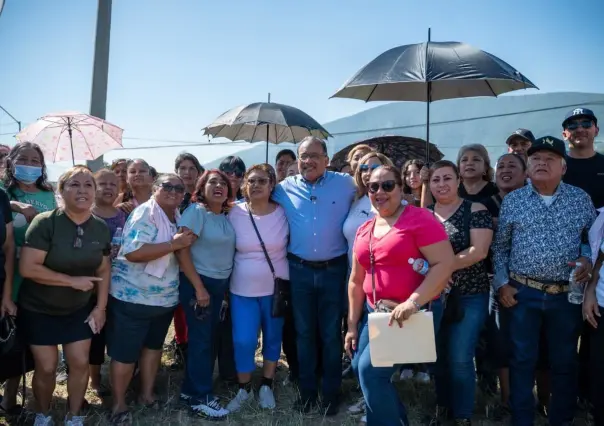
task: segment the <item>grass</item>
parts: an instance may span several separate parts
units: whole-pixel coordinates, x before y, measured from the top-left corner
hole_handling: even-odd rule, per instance
[[[344,380],[343,389],[345,401],[341,406],[339,414],[334,417],[322,417],[318,414],[302,415],[291,408],[297,396],[297,391],[294,386],[283,384],[287,374],[287,364],[281,359],[275,382],[275,395],[277,402],[277,408],[271,412],[261,410],[255,403],[241,411],[230,416],[227,420],[218,423],[224,425],[293,426],[328,425],[349,426],[364,425],[359,422],[360,416],[352,416],[347,411],[347,406],[355,402],[361,396],[353,380]],[[191,416],[189,410],[178,406],[178,399],[182,373],[169,371],[165,366],[171,363],[170,353],[164,353],[162,367],[158,375],[156,388],[160,399],[167,402],[158,410],[152,410],[130,406],[135,425],[145,426],[152,425],[158,426],[179,425],[216,425],[217,423]],[[410,382],[397,382],[396,386],[408,409],[411,425],[420,425],[422,417],[434,406],[434,392],[432,384],[421,384]],[[101,401],[90,392],[85,396],[91,405],[86,424],[91,425],[106,425],[105,417],[111,401]],[[66,411],[67,390],[65,385],[57,385],[54,395],[52,410],[57,425],[61,424]],[[484,415],[486,405],[492,401],[478,393],[473,425],[492,426],[503,423],[488,420]],[[216,394],[226,403],[235,393],[237,389],[227,387],[220,382],[216,382]],[[11,422],[0,418],[0,425],[9,424],[33,424],[33,416]],[[33,399],[30,386],[31,373],[28,377],[28,405],[30,409]],[[107,363],[103,368],[103,380],[107,378]],[[537,419],[537,425],[547,425],[543,419]],[[259,369],[254,380],[259,381]],[[167,338],[172,339],[172,328]],[[581,420],[576,425],[588,424]]]

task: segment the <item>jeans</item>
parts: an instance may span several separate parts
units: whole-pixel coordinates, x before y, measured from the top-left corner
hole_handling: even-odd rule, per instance
[[[604,336],[604,318],[595,316],[598,326],[595,330],[590,324],[590,363],[589,370],[591,378],[590,382],[591,386],[591,391],[590,398],[594,405],[594,426],[604,426]],[[604,307],[599,306],[600,314],[604,313]]]
[[[476,375],[474,363],[474,357],[479,335],[485,324],[488,314],[489,293],[461,295],[461,302],[464,312],[463,319],[457,323],[449,324],[442,324],[437,337],[437,360],[435,368],[435,385],[438,405],[449,409],[455,419],[471,419],[475,402]]]
[[[188,358],[181,390],[183,394],[200,401],[211,400],[213,396],[212,392],[214,361],[214,344],[219,323],[220,310],[229,281],[229,279],[215,279],[200,275],[205,288],[210,296],[209,314],[204,319],[199,319],[195,316],[194,309],[190,304],[191,300],[195,300],[195,292],[193,286],[183,273],[180,273],[180,301],[185,313],[188,330]]]
[[[517,283],[511,279],[510,284],[519,290],[516,295],[517,304],[509,310],[510,316],[511,342],[510,379],[511,384],[510,404],[512,412],[512,424],[516,426],[534,425],[534,399],[533,394],[534,374],[538,359],[540,331],[543,325],[546,336],[551,378],[551,398],[548,413],[549,425],[556,426],[572,421],[576,407],[578,363],[577,354],[578,340],[582,324],[581,305],[575,305],[568,302],[566,293],[552,295]]]
[[[234,350],[237,373],[252,373],[256,367],[254,358],[258,342],[258,331],[262,329],[262,347],[264,360],[274,362],[279,360],[281,350],[282,332],[284,319],[272,317],[272,307],[273,295],[258,297],[249,297],[239,296],[231,293],[230,297],[232,310]]]
[[[319,334],[322,345],[322,363],[323,367],[322,384],[323,401],[330,402],[339,396],[342,378],[341,369],[342,340],[341,333],[342,296],[347,270],[346,258],[344,256],[341,261],[337,261],[324,268],[313,268],[293,260],[289,261],[292,300],[292,307],[297,337],[297,346],[298,358],[301,362],[299,366],[299,387],[302,400],[313,401],[317,398],[318,382],[316,374],[317,358],[317,334]]]
[[[359,325],[359,333],[357,349],[353,355],[352,365],[359,381],[367,407],[367,424],[373,426],[397,426],[409,424],[405,407],[399,397],[395,387],[389,379],[399,366],[385,367],[372,367],[369,347],[368,314],[374,310],[367,304]],[[430,303],[433,314],[435,337],[439,330],[443,309],[441,298]]]

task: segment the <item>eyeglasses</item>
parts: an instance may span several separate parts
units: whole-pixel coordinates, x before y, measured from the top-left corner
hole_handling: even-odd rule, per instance
[[[576,122],[572,122],[566,125],[566,129],[572,131],[577,130],[580,126],[584,129],[589,129],[594,125],[593,121],[589,120],[582,120],[584,121]]]
[[[306,161],[311,160],[316,161],[324,157],[325,155],[326,154],[318,153],[312,153],[308,154],[304,153],[306,154],[301,154],[299,157],[301,161]]]
[[[83,244],[82,238],[84,234],[84,231],[82,227],[78,225],[76,229],[76,236],[74,240],[73,247],[74,248],[78,248],[76,249],[82,248]]]
[[[376,193],[378,192],[380,188],[382,188],[384,192],[388,193],[393,191],[396,186],[396,182],[393,180],[385,180],[387,181],[379,182],[370,182],[368,185],[368,191],[371,193]]]
[[[372,171],[381,166],[376,164],[372,165],[362,164],[363,165],[359,165],[359,169],[361,172],[370,170]]]
[[[268,178],[253,178],[247,180],[248,185],[252,186],[256,185],[261,186],[265,186],[268,184],[269,180]]]
[[[238,178],[242,178],[244,174],[245,173],[241,170],[237,169],[231,169],[225,168],[220,170],[227,175],[233,175],[237,177]]]
[[[174,191],[178,194],[182,194],[186,191],[184,186],[179,184],[175,185],[172,184],[168,182],[163,182],[161,185],[162,189],[166,191],[166,192],[170,192]]]

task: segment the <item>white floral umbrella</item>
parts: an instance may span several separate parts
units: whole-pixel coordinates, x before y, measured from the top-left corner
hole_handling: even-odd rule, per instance
[[[19,142],[30,142],[38,144],[42,150],[46,161],[52,163],[71,160],[74,165],[76,160],[93,160],[114,149],[122,147],[122,139],[123,129],[101,119],[90,115],[77,112],[60,112],[46,115],[24,129],[15,136]]]

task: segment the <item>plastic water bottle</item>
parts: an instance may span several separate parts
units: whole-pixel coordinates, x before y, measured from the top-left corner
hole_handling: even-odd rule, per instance
[[[408,263],[413,266],[412,267],[414,271],[422,275],[426,275],[429,270],[429,264],[427,260],[419,258],[418,259],[408,258]]]
[[[584,296],[584,285],[576,281],[576,275],[577,269],[581,266],[581,262],[577,262],[575,267],[571,272],[569,279],[569,283],[568,300],[571,304],[582,304]]]

